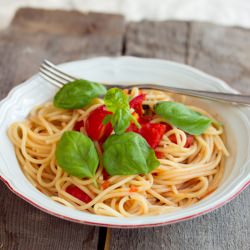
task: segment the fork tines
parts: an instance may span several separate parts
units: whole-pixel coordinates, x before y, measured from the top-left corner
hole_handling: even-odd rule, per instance
[[[58,87],[61,87],[66,83],[70,81],[72,81],[78,79],[62,71],[56,66],[54,64],[47,60],[44,60],[41,66],[40,67],[40,74],[44,79],[48,81],[52,84]]]

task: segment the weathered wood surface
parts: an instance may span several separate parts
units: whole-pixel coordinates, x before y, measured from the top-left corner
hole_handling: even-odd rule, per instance
[[[3,98],[12,87],[36,72],[42,59],[48,58],[56,62],[61,62],[102,55],[118,55],[122,53],[128,55],[163,58],[189,64],[221,78],[237,89],[250,94],[250,31],[245,29],[224,27],[211,24],[170,21],[156,23],[147,21],[127,24],[126,31],[123,18],[115,15],[93,14],[84,15],[77,12],[51,11],[24,9],[18,12],[10,27],[4,31],[0,32],[0,98]],[[113,249],[162,249],[185,250],[213,249],[217,250],[232,249],[250,249],[250,209],[250,188],[248,188],[229,204],[211,213],[187,222],[151,229],[133,229],[127,230],[111,229],[108,245]],[[58,219],[37,210],[11,193],[1,182],[0,184],[1,189],[0,202],[0,249],[97,249],[98,242],[99,228],[75,224]]]
[[[122,49],[122,41],[125,27],[123,17],[114,15],[98,14],[93,13],[84,15],[77,12],[55,11],[48,11],[28,9],[23,9],[18,12],[10,27],[6,30],[0,32],[0,98],[2,99],[9,91],[12,87],[26,79],[38,71],[39,65],[45,57],[57,62],[61,62],[79,59],[92,56],[103,55],[108,55],[112,56],[120,54]],[[0,184],[1,193],[0,198],[0,249],[40,250],[51,249],[59,250],[66,249],[97,249],[99,237],[99,228],[71,223],[55,218],[40,211],[19,198],[10,192],[2,182]]]
[[[151,22],[143,22],[141,23],[130,23],[127,28],[126,39],[126,54],[131,55],[151,57],[160,57],[165,59],[174,60],[187,63],[213,75],[222,78],[235,88],[244,92],[250,94],[250,31],[238,28],[228,28],[206,23],[168,22],[157,23]],[[117,249],[126,250],[142,249],[149,250],[155,249],[188,250],[237,250],[250,250],[250,212],[249,208],[250,204],[250,188],[248,187],[242,194],[225,206],[213,212],[195,219],[177,224],[151,229],[145,229],[123,230],[115,229],[111,230],[110,245],[113,250]]]
[[[120,55],[122,48],[122,42],[125,26],[123,17],[117,15],[95,14],[97,13],[84,14],[74,11],[70,12],[64,11],[54,11],[30,9],[21,9],[16,15],[10,27],[6,30],[0,32],[0,78],[1,94],[0,98],[4,97],[13,86],[19,83],[38,71],[40,64],[45,57],[57,63],[91,57],[105,55],[113,56]]]

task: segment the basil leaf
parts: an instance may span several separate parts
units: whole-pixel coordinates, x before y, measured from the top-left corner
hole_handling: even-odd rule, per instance
[[[155,155],[154,150],[150,147],[145,139],[140,135],[136,133],[132,132],[128,132],[121,135],[113,135],[108,138],[103,145],[104,152],[103,157],[103,164],[108,173],[112,176],[115,175],[124,175],[145,174],[150,172],[154,169],[159,166],[159,162]]]
[[[111,123],[114,129],[115,133],[119,135],[120,134],[124,133],[129,126],[132,114],[131,116],[130,110],[124,109],[117,109],[117,110],[114,114],[111,119]]]
[[[111,121],[112,115],[110,114],[108,115],[106,115],[103,120],[102,122],[105,126],[106,125]]]
[[[62,169],[71,175],[81,178],[86,177],[90,178],[94,176],[99,163],[98,155],[93,142],[89,138],[83,134],[79,132],[75,131],[66,131],[62,136],[57,146],[56,151],[56,158],[57,162]]]
[[[104,102],[106,106],[107,109],[112,112],[116,112],[119,109],[130,109],[128,98],[128,97],[121,89],[117,88],[113,88],[109,89],[104,98]]]
[[[211,125],[212,121],[211,119],[199,113],[192,110],[186,106],[180,103],[167,101],[165,102],[161,102],[155,105],[154,109],[156,114],[157,114],[164,118],[166,121],[180,129],[192,135],[199,135],[201,134]]]
[[[135,126],[140,126],[136,120],[134,118],[130,111],[129,99],[127,95],[120,89],[116,88],[110,88],[104,98],[104,102],[107,109],[107,110],[113,112],[113,114],[109,116],[111,116],[111,118],[106,119],[110,119],[112,126],[114,129],[115,133],[119,135],[120,134],[124,133],[129,126],[132,119],[132,121],[137,125]],[[105,123],[108,121],[106,120],[103,122]]]
[[[101,84],[81,79],[82,80],[76,80],[72,82],[70,82],[64,85],[56,94],[53,102],[55,107],[56,107],[64,109],[76,109],[81,108],[89,104],[93,98],[95,98],[106,93],[106,88],[102,85]]]

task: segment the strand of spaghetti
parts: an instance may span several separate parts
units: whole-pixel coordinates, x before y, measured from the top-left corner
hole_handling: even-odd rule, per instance
[[[74,206],[70,203],[64,199],[61,198],[57,196],[51,196],[50,198],[53,200],[58,202],[66,206],[71,208],[76,209],[75,206]]]
[[[92,201],[85,205],[80,207],[79,209],[82,210],[84,210],[90,207],[96,203],[103,197],[111,191],[115,189],[125,183],[133,179],[134,178],[135,178],[134,174],[133,176],[126,177],[126,178],[119,182],[111,186],[106,189],[92,200]]]
[[[103,203],[96,203],[94,206],[94,212],[97,214],[107,216],[120,217],[124,217],[121,214],[114,209],[109,206],[108,206]]]
[[[168,199],[163,197],[163,196],[156,192],[152,189],[150,189],[146,191],[151,194],[159,200],[164,203],[171,206],[176,206],[173,202]]]
[[[143,214],[147,214],[148,210],[148,204],[145,198],[142,196],[138,194],[131,194],[130,197],[126,196],[121,199],[118,206],[119,208],[120,213],[124,216],[131,217],[131,216],[140,215],[140,213],[136,214],[131,214],[124,209],[124,203],[130,199],[134,199],[135,200],[142,205],[143,213]]]

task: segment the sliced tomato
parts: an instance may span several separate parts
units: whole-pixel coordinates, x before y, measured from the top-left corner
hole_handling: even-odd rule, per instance
[[[89,137],[93,140],[99,141],[100,140],[105,140],[111,133],[113,129],[111,123],[109,123],[105,125],[102,122],[105,117],[106,116],[113,113],[106,110],[104,105],[103,105],[90,112],[90,113],[86,121],[85,128],[86,126],[86,131]]]
[[[103,168],[102,172],[103,176],[104,181],[105,180],[109,179],[110,176],[109,175],[105,169]]]
[[[130,107],[134,109],[136,113],[138,113],[141,117],[143,113],[142,103],[145,99],[146,98],[146,94],[141,94],[133,98],[130,102]]]
[[[153,119],[153,116],[149,115],[146,115],[139,117],[138,122],[141,124],[149,122]]]
[[[155,151],[155,153],[156,157],[160,159],[163,158],[165,157],[163,156],[165,156],[163,152],[157,151]]]
[[[189,148],[192,144],[193,146],[194,140],[194,136],[193,135],[189,135],[188,133],[187,138],[187,140],[185,146],[183,147]]]
[[[194,136],[192,135],[187,134],[187,140],[185,145],[183,146],[186,148],[188,148],[193,144],[194,140]],[[177,139],[175,135],[176,134],[173,134],[169,136],[169,140],[174,143],[177,144]]]
[[[163,123],[166,127],[166,132],[167,132],[172,129],[172,126],[169,124],[165,122],[161,122],[162,125]]]
[[[160,124],[154,123],[156,124],[150,123],[145,123],[144,125],[143,123],[139,133],[146,139],[148,143],[152,148],[156,148],[159,144],[166,130],[166,125],[162,124]]]
[[[140,129],[138,128],[137,127],[134,123],[131,123],[129,127],[128,127],[126,131],[129,132],[134,132],[139,133]]]
[[[88,202],[92,201],[91,197],[90,197],[84,192],[76,186],[72,185],[68,187],[67,186],[66,192],[78,199],[86,203],[90,203]]]
[[[128,132],[130,131],[135,132],[139,134],[145,138],[148,143],[152,148],[156,148],[159,144],[159,143],[163,136],[166,131],[166,126],[165,124],[145,122],[141,124],[141,128],[139,130],[133,122],[127,130]]]
[[[79,121],[77,122],[76,122],[74,126],[74,130],[79,131],[80,131],[81,128],[84,127],[84,121]]]

